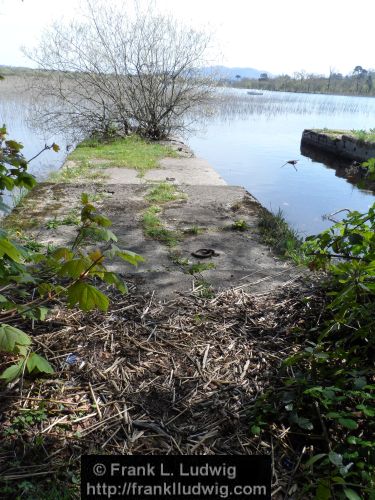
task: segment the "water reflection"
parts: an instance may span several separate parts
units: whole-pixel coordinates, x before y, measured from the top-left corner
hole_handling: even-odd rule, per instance
[[[50,145],[55,142],[60,146],[60,152],[46,151],[30,163],[28,171],[34,175],[39,180],[44,180],[48,178],[49,173],[58,169],[62,164],[66,156],[67,139],[60,134],[56,134],[53,130],[46,129],[42,130],[31,123],[31,117],[29,113],[31,103],[33,102],[33,97],[24,78],[16,76],[9,76],[0,82],[0,125],[6,124],[8,133],[8,137],[22,143],[24,147],[22,151],[26,159],[33,158],[37,153],[43,149],[46,144]],[[13,192],[4,194],[3,198],[3,202],[10,207],[14,205],[20,197],[22,193],[17,188]]]
[[[66,156],[67,139],[60,134],[56,134],[55,131],[46,129],[42,130],[32,124],[30,113],[30,107],[34,99],[31,90],[29,90],[24,78],[16,76],[9,76],[0,82],[0,124],[6,124],[8,133],[8,137],[22,143],[24,147],[23,154],[27,159],[31,158],[44,148],[45,144],[57,143],[60,147],[60,151],[56,153],[52,151],[47,151],[30,163],[29,172],[35,175],[39,180],[46,179],[49,173],[59,168]]]

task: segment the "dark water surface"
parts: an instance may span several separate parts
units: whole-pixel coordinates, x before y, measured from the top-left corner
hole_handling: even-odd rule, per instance
[[[225,91],[221,108],[213,111],[211,117],[205,120],[205,128],[191,136],[188,142],[197,155],[207,159],[228,183],[243,186],[259,200],[265,207],[276,211],[281,208],[288,222],[304,235],[316,233],[332,224],[321,217],[342,208],[347,208],[365,211],[375,200],[374,193],[356,188],[346,180],[336,176],[335,170],[302,155],[300,151],[301,134],[305,128],[366,129],[375,127],[375,99],[371,98],[266,92],[259,96],[249,95],[245,89]],[[290,164],[280,168],[287,160],[298,160],[297,171]]]

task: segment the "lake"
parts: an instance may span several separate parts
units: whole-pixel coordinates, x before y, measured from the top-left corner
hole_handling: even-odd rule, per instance
[[[212,110],[212,116],[204,119],[204,128],[189,137],[188,142],[197,155],[208,160],[228,183],[243,186],[267,208],[276,211],[281,208],[288,222],[304,235],[317,233],[333,224],[322,217],[343,208],[365,211],[375,202],[373,192],[359,189],[344,179],[336,176],[335,170],[322,163],[316,162],[300,154],[300,142],[302,133],[305,128],[366,129],[375,127],[375,98],[370,98],[276,92],[265,92],[261,95],[248,95],[245,89],[224,90],[220,107]],[[295,170],[291,164],[281,167],[287,160],[298,160]]]
[[[208,160],[228,183],[243,186],[267,208],[276,211],[281,208],[288,222],[304,235],[315,233],[329,226],[331,222],[324,220],[324,216],[342,208],[348,208],[365,212],[374,201],[374,193],[358,189],[342,178],[336,176],[335,170],[320,162],[314,162],[300,153],[300,141],[303,129],[308,128],[367,129],[375,126],[375,99],[371,98],[265,92],[261,95],[248,95],[246,90],[238,89],[218,91],[217,103],[198,117],[200,121],[199,130],[191,134],[186,140],[197,155]],[[0,123],[6,123],[10,137],[23,142],[25,158],[31,158],[47,144],[58,143],[62,149],[57,153],[48,150],[30,164],[30,171],[40,180],[46,179],[50,172],[59,168],[66,157],[69,140],[51,130],[40,131],[31,125],[25,106],[30,102],[30,94],[26,91],[23,81],[17,77],[9,77],[0,83]],[[287,160],[298,160],[297,171],[290,165],[282,166]]]

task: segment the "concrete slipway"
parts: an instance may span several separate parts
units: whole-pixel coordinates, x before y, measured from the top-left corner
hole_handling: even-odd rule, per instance
[[[259,239],[257,225],[261,205],[242,187],[228,185],[205,160],[194,157],[185,149],[180,158],[168,158],[161,161],[158,168],[147,172],[144,177],[137,177],[136,170],[121,168],[106,168],[107,179],[98,184],[81,184],[43,183],[38,185],[20,208],[15,209],[12,217],[38,220],[38,226],[32,229],[33,236],[39,241],[56,244],[65,243],[74,238],[76,227],[61,225],[55,229],[46,227],[48,221],[62,218],[75,207],[79,208],[81,192],[96,193],[98,201],[94,204],[113,221],[112,231],[120,238],[118,245],[141,254],[147,260],[136,269],[120,261],[112,262],[111,267],[133,284],[138,292],[154,291],[158,298],[169,298],[176,293],[192,291],[202,279],[217,291],[230,287],[240,287],[249,292],[263,292],[284,284],[298,276],[299,272],[292,263],[279,259]],[[141,223],[142,212],[151,204],[145,198],[154,183],[162,181],[173,183],[184,198],[163,205],[159,215],[167,229],[179,231],[183,236],[177,245],[171,248],[160,242],[144,236]],[[190,265],[198,262],[213,263],[215,268],[203,271],[194,277],[186,272]],[[198,259],[191,254],[202,248],[213,249],[217,255],[204,259]],[[247,221],[248,229],[243,232],[232,230],[232,223],[239,219]],[[195,235],[193,228],[200,228]]]

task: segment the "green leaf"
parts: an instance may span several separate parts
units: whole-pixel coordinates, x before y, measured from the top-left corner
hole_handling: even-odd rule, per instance
[[[81,193],[81,201],[83,205],[84,203],[84,205],[89,203],[89,197],[87,193]]]
[[[37,316],[40,321],[44,321],[48,315],[49,309],[46,307],[40,306],[42,307],[37,307],[35,310]]]
[[[115,273],[109,272],[105,272],[102,279],[107,283],[109,284],[113,284],[121,293],[127,293],[128,290],[126,285]]]
[[[341,477],[339,476],[336,476],[332,477],[332,480],[337,484],[346,484],[345,480]]]
[[[91,263],[86,261],[86,259],[81,258],[77,258],[68,261],[63,264],[60,269],[58,274],[61,276],[65,276],[70,277],[74,279],[78,278],[87,270]]]
[[[307,430],[311,430],[313,429],[313,425],[311,421],[308,419],[304,417],[300,417],[296,414],[292,414],[290,418],[292,422],[296,423],[300,428]]]
[[[22,256],[19,250],[9,241],[6,238],[2,237],[0,239],[0,254],[1,256],[5,254],[9,256],[10,258],[16,262],[20,263],[21,262],[21,258]]]
[[[336,418],[341,418],[341,414],[336,412],[330,412],[326,414],[326,417],[329,418],[338,419]]]
[[[105,312],[108,310],[109,304],[109,298],[93,286],[83,282],[78,282],[68,288],[68,302],[70,307],[72,307],[78,303],[80,308],[84,311],[89,311],[97,308]]]
[[[105,227],[110,227],[112,224],[111,220],[104,216],[100,214],[95,214],[90,217],[91,220],[100,226]]]
[[[364,413],[364,415],[371,417],[375,416],[375,410],[363,404],[359,404],[361,405],[357,405],[356,408],[360,410]]]
[[[44,373],[54,373],[54,371],[52,367],[46,359],[37,354],[33,352],[29,356],[27,360],[27,368],[29,372],[30,373],[34,371]]]
[[[104,241],[117,241],[117,238],[115,234],[111,231],[109,229],[93,227],[89,227],[82,229],[81,233],[83,237],[87,238],[91,238],[95,240]]]
[[[22,345],[18,345],[18,343],[15,347],[15,352],[19,354],[25,358],[26,358],[28,351],[28,347]]]
[[[19,187],[24,187],[28,189],[32,188],[36,185],[36,181],[35,177],[30,174],[24,173],[18,175],[17,179],[15,181],[15,185]]]
[[[9,140],[5,141],[6,146],[10,149],[15,150],[13,151],[17,152],[24,147],[23,146],[22,144],[17,142],[13,140]]]
[[[344,494],[345,494],[347,499],[352,500],[362,500],[362,499],[354,490],[350,488],[345,488],[345,487],[343,488]]]
[[[318,500],[330,500],[332,497],[331,492],[329,487],[325,482],[321,480],[316,491],[316,494],[315,499]]]
[[[53,143],[51,147],[52,148],[54,152],[58,152],[60,149],[59,145],[58,145],[55,143]]]
[[[309,459],[306,463],[306,466],[310,466],[314,464],[316,462],[324,457],[328,456],[327,455],[326,453],[323,453],[315,455]]]
[[[358,424],[353,419],[345,418],[339,418],[338,421],[341,425],[349,429],[356,429],[358,428]]]
[[[256,425],[252,425],[251,428],[251,433],[254,435],[260,435],[261,431],[261,428],[260,427]]]
[[[4,380],[8,383],[14,380],[20,376],[23,370],[24,363],[24,359],[18,363],[9,367],[0,375],[0,379]]]
[[[3,351],[11,353],[15,352],[16,345],[30,346],[31,340],[29,336],[22,331],[16,328],[6,324],[1,324],[0,329],[0,351]]]
[[[115,253],[119,257],[133,265],[137,266],[139,262],[143,262],[146,260],[141,256],[131,251],[127,250],[122,250],[118,249]]]
[[[72,259],[74,255],[72,251],[68,248],[64,247],[61,247],[52,252],[52,257],[58,260],[62,259],[66,261]]]
[[[343,459],[342,455],[332,451],[330,453],[329,451],[328,457],[331,463],[338,467],[340,467],[344,464],[342,464]]]

